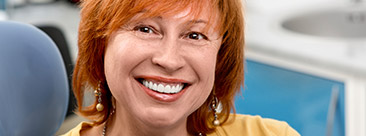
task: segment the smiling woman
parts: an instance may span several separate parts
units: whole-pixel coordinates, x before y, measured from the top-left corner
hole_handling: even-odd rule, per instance
[[[239,91],[244,79],[244,23],[240,0],[86,0],[82,1],[81,20],[79,30],[79,52],[73,78],[73,86],[75,95],[78,101],[79,114],[89,118],[95,122],[81,124],[65,135],[154,135],[158,136],[171,135],[177,136],[198,135],[256,135],[284,133],[298,135],[286,123],[249,116],[230,114],[234,110],[233,105],[234,95]],[[95,88],[96,100],[94,104],[83,108],[83,97],[88,88]],[[218,109],[220,103],[222,108]]]

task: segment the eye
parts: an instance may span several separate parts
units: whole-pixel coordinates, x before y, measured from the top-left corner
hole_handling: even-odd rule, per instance
[[[187,38],[195,40],[199,40],[203,39],[207,40],[208,38],[204,35],[201,33],[195,32],[191,32],[187,34]]]
[[[155,33],[154,29],[152,27],[146,26],[137,26],[132,30],[141,32],[146,33]]]

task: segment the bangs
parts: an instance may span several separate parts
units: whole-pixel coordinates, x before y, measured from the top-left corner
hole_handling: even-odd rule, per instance
[[[151,18],[160,16],[164,15],[165,16],[172,16],[180,13],[189,10],[187,14],[183,17],[192,16],[192,22],[188,25],[193,25],[195,20],[197,21],[201,12],[202,12],[204,8],[209,8],[209,20],[207,20],[207,24],[203,31],[208,31],[214,23],[219,25],[214,26],[214,30],[219,30],[221,22],[212,22],[219,20],[218,13],[218,9],[217,5],[214,0],[126,0],[112,0],[113,2],[108,6],[111,11],[108,13],[116,13],[111,17],[103,17],[112,19],[108,23],[105,35],[109,35],[120,28],[122,26],[129,22],[135,15],[139,13],[143,13],[142,15],[136,18],[137,21],[142,20],[147,18]],[[106,9],[105,7],[101,9]],[[217,18],[217,20],[213,19]]]

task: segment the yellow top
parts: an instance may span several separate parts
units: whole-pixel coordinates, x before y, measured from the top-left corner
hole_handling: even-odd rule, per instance
[[[235,119],[236,120],[230,121],[230,118],[234,118],[234,115],[230,115],[228,122],[218,127],[214,133],[208,134],[208,136],[300,136],[300,134],[292,128],[285,122],[275,120],[271,119],[266,119],[259,117],[261,116],[256,116],[244,115],[236,114]],[[76,127],[72,129],[67,133],[62,136],[80,136],[80,130],[84,128],[90,127],[90,123],[82,122]]]

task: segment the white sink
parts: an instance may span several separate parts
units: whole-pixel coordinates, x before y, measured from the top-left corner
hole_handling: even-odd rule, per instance
[[[282,23],[282,27],[288,30],[298,33],[315,36],[326,37],[342,38],[349,39],[353,39],[366,38],[366,7],[362,8],[358,8],[357,12],[355,8],[345,9],[331,9],[320,11],[315,11],[295,16],[287,19]]]

